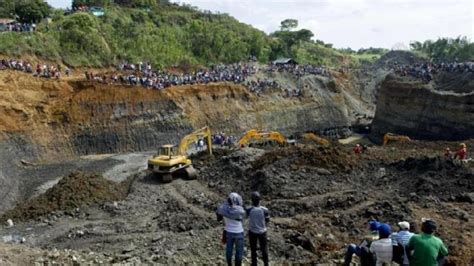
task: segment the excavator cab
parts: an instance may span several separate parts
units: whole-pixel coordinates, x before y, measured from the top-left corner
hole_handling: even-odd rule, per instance
[[[208,153],[212,155],[211,130],[207,127],[195,131],[185,136],[177,147],[173,145],[169,144],[161,146],[158,150],[158,154],[148,160],[148,170],[157,175],[160,176],[163,182],[172,182],[172,175],[176,173],[184,175],[185,178],[190,179],[195,179],[197,175],[197,171],[193,167],[191,159],[188,158],[187,153],[189,145],[202,138],[207,140]]]
[[[176,154],[175,147],[176,146],[170,145],[164,145],[160,147],[158,151],[158,156],[166,156],[170,157],[170,158]]]

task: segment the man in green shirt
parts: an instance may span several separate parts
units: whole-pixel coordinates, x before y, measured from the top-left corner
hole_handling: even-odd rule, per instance
[[[444,257],[448,255],[448,251],[446,247],[443,243],[441,239],[433,235],[436,229],[436,223],[432,220],[424,220],[421,229],[423,234],[418,234],[411,237],[407,246],[409,253],[413,250],[413,255],[411,256],[410,263],[411,266],[438,266],[439,261],[440,259],[444,261]]]

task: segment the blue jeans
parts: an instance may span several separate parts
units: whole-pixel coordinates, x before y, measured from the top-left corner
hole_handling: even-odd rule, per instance
[[[361,248],[361,247],[354,244],[350,244],[347,248],[344,264],[345,266],[349,266],[351,263],[353,254],[355,254],[359,257],[360,257],[361,266],[369,265],[373,265],[375,263],[373,255],[372,255],[367,247]]]
[[[241,265],[243,255],[244,245],[244,233],[234,233],[226,232],[226,255],[227,263],[228,265],[232,265],[232,259],[234,244],[235,246],[235,265]]]

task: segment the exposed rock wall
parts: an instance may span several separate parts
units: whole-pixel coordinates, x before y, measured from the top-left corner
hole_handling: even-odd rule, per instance
[[[372,126],[372,137],[374,141],[380,141],[382,135],[388,132],[407,135],[416,139],[435,140],[461,140],[474,138],[474,90],[465,86],[457,87],[450,86],[441,80],[452,80],[445,77],[439,79],[438,83],[424,84],[418,81],[407,78],[401,78],[393,75],[389,75],[382,84],[381,90],[379,92],[376,113]],[[456,84],[466,84],[458,80]],[[473,76],[467,76],[469,80]]]
[[[333,138],[348,136],[351,125],[356,121],[359,114],[370,112],[369,104],[363,101],[361,95],[353,85],[349,74],[334,73],[334,79],[310,75],[295,80],[289,75],[280,74],[276,77],[288,88],[302,89],[303,97],[287,97],[277,91],[264,93],[259,96],[248,91],[245,87],[225,83],[217,84],[175,87],[160,91],[144,89],[140,87],[116,86],[84,81],[56,81],[33,78],[26,74],[14,72],[1,72],[0,77],[0,108],[4,114],[0,119],[0,131],[8,145],[16,145],[20,152],[16,153],[19,157],[34,161],[42,160],[61,159],[79,155],[153,150],[159,145],[166,143],[177,143],[181,137],[197,128],[208,125],[215,131],[221,131],[239,136],[249,129],[278,130],[289,136],[297,132],[314,131]]]

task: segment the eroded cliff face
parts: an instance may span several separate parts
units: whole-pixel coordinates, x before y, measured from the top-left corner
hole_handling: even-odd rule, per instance
[[[379,142],[382,135],[389,132],[406,135],[416,139],[431,140],[462,140],[474,138],[474,89],[472,85],[473,77],[472,73],[468,74],[451,76],[444,74],[435,78],[435,82],[428,84],[406,78],[402,78],[392,75],[387,76],[379,92],[376,113],[372,126],[372,139]]]
[[[279,130],[288,136],[297,132],[314,131],[335,138],[347,136],[350,132],[350,128],[360,114],[370,112],[370,106],[362,98],[347,74],[334,73],[334,80],[316,76],[306,76],[287,85],[303,90],[303,97],[286,97],[281,93],[266,93],[259,96],[248,91],[245,87],[226,83],[216,84],[175,87],[160,91],[144,89],[140,87],[117,86],[76,80],[56,81],[33,78],[25,73],[3,72],[0,76],[0,108],[3,115],[0,119],[0,129],[4,145],[15,148],[9,150],[14,156],[36,161],[45,161],[82,155],[154,150],[159,145],[166,143],[178,143],[181,137],[197,128],[208,125],[215,131],[221,131],[239,136],[249,129]]]

